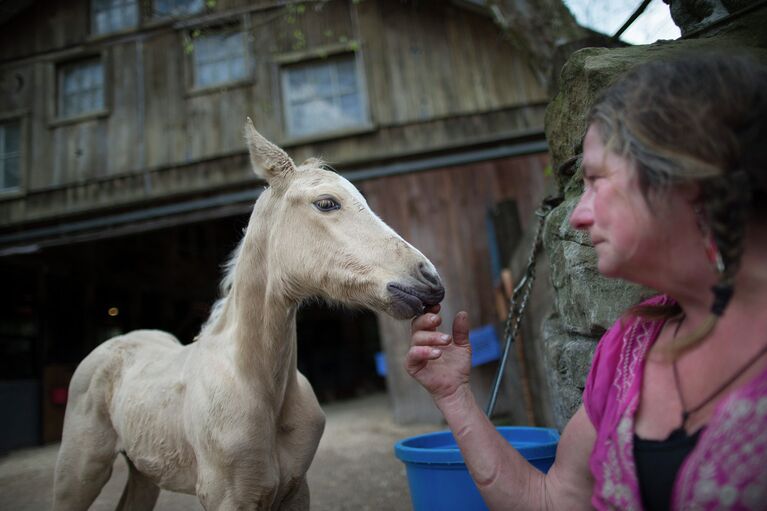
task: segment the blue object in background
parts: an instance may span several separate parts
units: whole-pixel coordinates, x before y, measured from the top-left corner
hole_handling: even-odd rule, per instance
[[[470,511],[487,509],[467,469],[452,433],[447,431],[411,437],[400,441],[395,445],[395,456],[405,463],[413,507],[414,511]],[[502,426],[497,428],[499,432],[513,446],[536,468],[545,474],[554,462],[559,436],[558,430],[547,428]]]
[[[492,324],[488,324],[469,331],[469,337],[472,348],[472,366],[476,366],[499,359],[501,355],[501,350],[495,328]]]
[[[377,352],[374,357],[375,357],[375,361],[376,371],[379,376],[384,377],[387,375],[387,368],[385,356],[383,352]]]
[[[495,329],[492,323],[469,331],[469,336],[472,347],[472,366],[475,366],[499,359],[501,355],[501,347]],[[385,377],[387,374],[387,368],[385,356],[383,352],[377,352],[375,355],[375,361],[376,371],[379,376]]]

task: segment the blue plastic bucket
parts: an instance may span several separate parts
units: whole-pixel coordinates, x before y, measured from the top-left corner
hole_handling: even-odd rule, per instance
[[[413,507],[414,511],[460,511],[488,510],[469,474],[451,431],[443,431],[413,437],[402,440],[395,444],[395,456],[405,463]],[[498,431],[513,446],[535,467],[545,473],[553,463],[560,434],[555,429],[528,427],[497,427]]]

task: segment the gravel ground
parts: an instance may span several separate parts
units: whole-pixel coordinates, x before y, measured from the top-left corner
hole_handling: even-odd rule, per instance
[[[331,404],[323,407],[327,416],[327,425],[316,456],[308,474],[308,479],[311,491],[312,511],[409,511],[411,507],[404,466],[393,454],[393,444],[399,439],[440,429],[440,425],[423,425],[403,426],[392,423],[387,395],[380,394],[355,400]],[[53,476],[58,444],[16,451],[0,458],[0,511],[36,511],[50,509]],[[119,499],[127,476],[127,466],[119,455],[111,478],[91,509],[95,511],[113,511]],[[202,509],[195,497],[162,491],[155,509],[159,511],[197,511]]]

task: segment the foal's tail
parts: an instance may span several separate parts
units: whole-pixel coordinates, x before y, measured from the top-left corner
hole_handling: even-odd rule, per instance
[[[129,468],[128,479],[117,507],[115,511],[152,511],[159,496],[160,489],[146,477],[137,470],[132,462],[124,452],[122,452]]]

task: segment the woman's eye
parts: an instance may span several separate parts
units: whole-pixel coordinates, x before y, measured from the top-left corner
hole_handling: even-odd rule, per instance
[[[598,179],[600,179],[601,176],[595,174],[591,174],[589,175],[584,175],[583,181],[586,186],[593,186]]]
[[[340,205],[334,199],[330,198],[323,198],[315,201],[314,203],[315,207],[321,211],[326,212],[335,210],[340,209]]]

